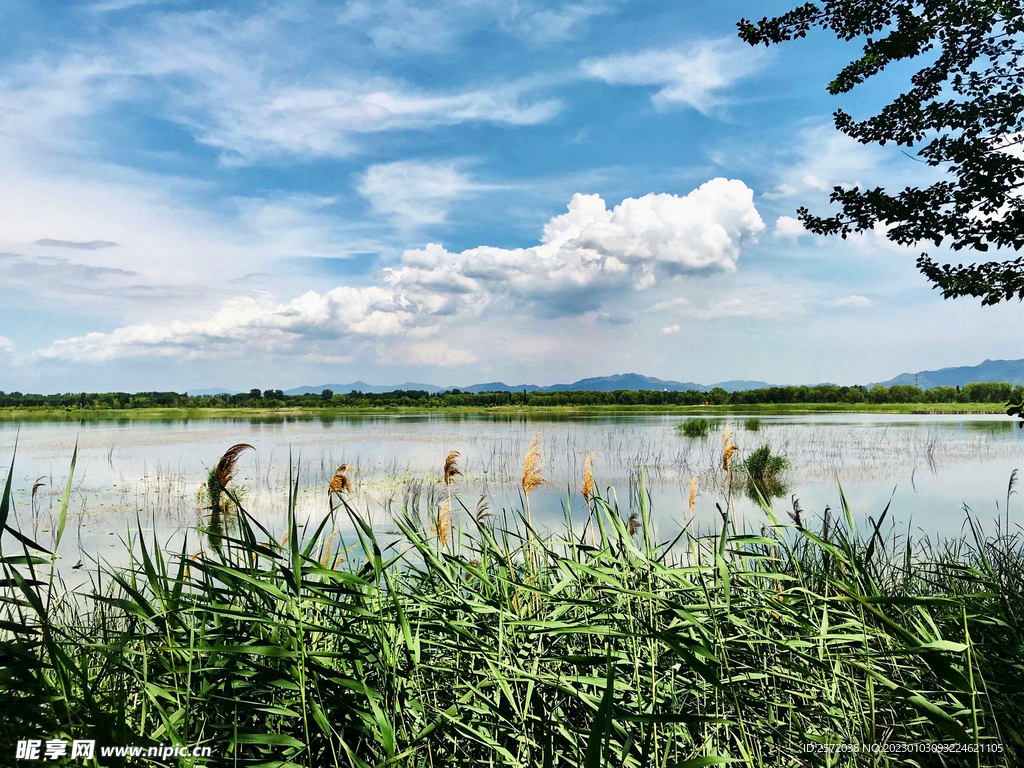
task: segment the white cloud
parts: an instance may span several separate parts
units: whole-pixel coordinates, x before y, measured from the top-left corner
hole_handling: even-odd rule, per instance
[[[686,49],[670,50],[651,50],[584,61],[581,68],[586,76],[614,85],[656,86],[658,90],[652,96],[653,103],[660,109],[687,105],[705,114],[725,102],[724,91],[738,81],[753,73],[760,67],[764,53],[758,49],[753,49],[732,38],[701,42]]]
[[[691,273],[735,270],[742,246],[765,227],[753,203],[753,192],[741,181],[716,178],[684,196],[653,194],[626,199],[610,210],[599,195],[575,194],[566,213],[552,218],[545,227],[541,244],[529,248],[507,249],[484,246],[453,253],[436,244],[404,252],[401,268],[387,270],[387,282],[397,287],[419,286],[451,297],[451,304],[479,303],[493,296],[535,300],[548,314],[579,314],[589,309],[602,292],[629,287],[644,289],[654,284],[658,276],[672,276]]]
[[[419,0],[349,0],[339,17],[343,23],[361,28],[377,50],[387,53],[424,52],[444,53],[450,50],[460,38],[482,29],[492,34],[499,29],[533,43],[548,44],[575,38],[584,32],[590,19],[611,10],[614,2],[595,2],[591,0],[572,0],[565,2],[526,0],[498,3],[487,0],[434,0],[430,2]]]
[[[477,315],[492,302],[529,303],[531,314],[579,315],[600,309],[602,301],[631,287],[648,288],[661,276],[734,271],[743,245],[765,227],[753,203],[753,192],[740,181],[717,178],[684,196],[657,193],[624,200],[610,210],[598,195],[574,195],[566,213],[554,217],[546,224],[541,244],[527,248],[507,249],[483,246],[452,254],[436,243],[404,252],[401,266],[385,270],[384,286],[339,287],[322,294],[311,291],[285,304],[267,296],[232,299],[208,319],[127,325],[108,333],[94,333],[57,341],[37,354],[37,358],[72,361],[152,357],[207,358],[238,353],[246,349],[301,354],[338,355],[337,345],[375,337],[413,339],[423,342],[406,348],[406,362],[425,365],[464,365],[470,362],[469,353],[425,339],[447,324]]]
[[[0,336],[0,353],[10,353],[14,351],[15,345],[10,339],[5,336]]]
[[[659,311],[681,307],[688,305],[690,303],[685,297],[679,296],[662,302],[657,303],[651,308],[654,310]]]
[[[677,333],[681,330],[681,326],[678,323],[673,325],[662,327],[662,333],[666,335]]]
[[[351,355],[337,355],[314,353],[307,353],[300,356],[300,360],[307,363],[331,365],[347,364],[352,362],[356,358]]]
[[[592,17],[608,13],[614,2],[592,2],[578,0],[560,4],[552,3],[539,3],[532,5],[524,3],[497,4],[510,12],[503,21],[505,27],[510,29],[519,35],[535,42],[550,43],[576,38],[586,29],[587,23]]]
[[[336,216],[333,198],[297,194],[221,199],[216,206],[203,206],[196,201],[206,192],[202,183],[153,173],[133,171],[99,162],[82,162],[11,144],[0,135],[0,140],[0,241],[0,251],[19,254],[23,262],[55,266],[58,256],[66,264],[42,280],[27,281],[30,272],[13,270],[2,278],[19,282],[28,294],[45,295],[64,283],[74,288],[71,276],[90,269],[89,286],[98,281],[110,289],[138,286],[193,290],[189,302],[195,312],[209,311],[217,304],[205,304],[204,297],[210,294],[218,302],[227,296],[248,293],[250,286],[231,282],[242,275],[271,271],[278,259],[296,257],[344,259],[355,254],[378,252],[386,246],[370,222],[349,222]],[[103,314],[122,314],[123,321],[134,322],[131,312],[141,309],[128,302],[103,300]],[[167,307],[149,302],[139,316],[158,320]],[[297,294],[296,275],[286,274],[276,281],[279,287]],[[87,292],[70,292],[62,301],[89,302]]]
[[[403,297],[381,287],[359,288],[340,287],[322,294],[311,291],[284,305],[267,299],[242,298],[229,301],[215,314],[206,320],[190,322],[176,321],[166,325],[144,324],[121,327],[109,333],[89,333],[84,336],[60,340],[36,354],[43,360],[102,362],[122,358],[173,357],[188,359],[206,359],[254,348],[270,352],[291,351],[297,342],[323,341],[342,342],[363,337],[388,337],[412,332],[418,318],[418,309]]]
[[[763,193],[763,197],[770,200],[783,199],[795,196],[799,191],[797,188],[789,184],[782,183],[777,185],[773,190]]]
[[[790,198],[811,192],[818,193],[829,193],[836,185],[846,188],[878,183],[885,164],[886,149],[864,144],[839,132],[830,122],[806,127],[800,130],[791,145],[792,149],[777,172],[779,181],[774,190],[764,195],[772,199]]]
[[[846,297],[836,299],[832,302],[832,306],[837,307],[865,307],[871,304],[871,300],[862,295],[851,295]]]
[[[794,217],[784,215],[777,218],[773,233],[774,237],[786,239],[795,239],[807,233],[802,223]]]
[[[469,365],[476,363],[478,358],[468,350],[455,348],[442,341],[426,341],[416,343],[404,344],[394,350],[389,350],[385,355],[385,361],[401,364],[407,364],[437,367],[455,367]]]
[[[185,126],[199,142],[221,150],[224,163],[237,164],[282,157],[341,157],[360,151],[360,135],[397,130],[424,130],[479,121],[519,127],[548,121],[562,108],[559,101],[531,95],[538,82],[487,83],[443,92],[423,90],[373,72],[359,56],[350,56],[353,66],[310,64],[318,45],[333,37],[311,33],[337,21],[321,19],[310,9],[304,26],[297,26],[294,9],[275,7],[246,18],[220,12],[151,15],[141,26],[122,30],[102,48],[81,46],[60,58],[41,56],[5,71],[0,78],[0,129],[9,134],[71,145],[89,118],[125,101],[142,102],[159,116]]]
[[[436,94],[414,91],[400,84],[382,80],[367,80],[358,87],[344,88],[296,86],[274,89],[254,82],[245,90],[229,94],[215,87],[197,116],[179,115],[179,121],[192,126],[200,141],[229,152],[239,162],[268,158],[280,153],[313,156],[346,156],[357,151],[357,135],[398,130],[422,130],[473,122],[489,122],[516,126],[531,125],[548,121],[561,110],[558,100],[523,101],[525,86],[510,85],[446,94]]]
[[[358,179],[358,190],[370,203],[374,210],[392,218],[397,226],[405,228],[446,222],[449,203],[487,187],[476,183],[453,162],[431,161],[400,161],[390,163],[371,165]]]

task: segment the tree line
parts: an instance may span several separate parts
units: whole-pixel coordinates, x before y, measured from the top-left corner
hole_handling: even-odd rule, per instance
[[[645,390],[531,392],[507,391],[472,393],[455,389],[439,393],[416,390],[399,390],[383,393],[352,392],[338,395],[329,390],[313,394],[287,395],[279,389],[253,389],[246,393],[197,396],[174,392],[29,394],[0,392],[0,409],[126,410],[152,408],[387,408],[407,407],[432,408],[515,406],[520,407],[596,406],[605,405],[634,406],[674,406],[780,404],[826,404],[1003,403],[1024,401],[1024,386],[1003,382],[969,383],[962,387],[942,386],[926,389],[910,385],[878,386],[783,386],[732,392],[717,388],[706,391],[667,391]]]

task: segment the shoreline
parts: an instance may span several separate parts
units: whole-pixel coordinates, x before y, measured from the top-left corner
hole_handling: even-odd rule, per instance
[[[466,406],[433,408],[415,407],[240,408],[57,409],[53,408],[0,409],[0,421],[114,421],[160,419],[189,420],[237,418],[291,418],[310,419],[332,417],[387,415],[457,415],[483,414],[506,415],[558,415],[636,413],[675,415],[766,415],[848,413],[914,415],[1005,415],[1006,406],[1001,403],[909,403],[903,404],[791,403],[787,404],[710,405],[690,406],[666,405],[521,406]]]

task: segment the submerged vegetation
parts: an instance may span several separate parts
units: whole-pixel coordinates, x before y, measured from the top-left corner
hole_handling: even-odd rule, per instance
[[[627,511],[599,492],[588,457],[581,488],[590,516],[587,534],[567,514],[565,530],[547,535],[532,526],[529,509],[492,516],[481,500],[473,514],[457,498],[458,452],[444,460],[445,496],[431,521],[396,513],[400,541],[386,546],[346,501],[348,466],[341,465],[325,490],[333,509],[321,520],[302,526],[295,515],[296,488],[290,488],[287,530],[272,532],[247,512],[227,477],[216,477],[237,515],[210,550],[168,552],[140,531],[131,541],[131,565],[123,571],[97,566],[90,589],[69,595],[54,571],[51,551],[8,526],[2,538],[0,597],[0,726],[5,744],[27,736],[97,739],[99,744],[185,743],[211,746],[214,764],[331,766],[526,765],[696,767],[728,763],[745,766],[907,764],[907,756],[882,745],[917,743],[943,747],[942,765],[1016,766],[1024,754],[1024,540],[1020,534],[985,536],[971,519],[969,537],[944,543],[882,535],[887,509],[872,529],[857,533],[850,510],[817,524],[794,498],[790,524],[764,503],[764,526],[756,533],[741,531],[727,501],[716,531],[697,531],[692,517],[701,482],[694,476],[678,531],[655,531],[642,483]],[[542,482],[540,440],[532,440],[521,480],[526,502]],[[871,755],[807,751],[807,743],[865,746]],[[729,429],[723,441],[723,470],[736,469]],[[11,512],[10,474],[0,507],[0,523]],[[939,764],[931,751],[916,764]]]

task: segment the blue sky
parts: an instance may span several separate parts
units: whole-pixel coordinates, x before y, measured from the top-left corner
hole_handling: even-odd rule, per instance
[[[1020,305],[983,308],[970,301],[944,302],[913,269],[916,250],[892,247],[880,232],[843,242],[803,234],[793,217],[801,204],[823,212],[833,184],[890,185],[927,182],[930,170],[898,149],[860,146],[834,132],[829,115],[839,107],[867,116],[903,83],[910,69],[894,70],[846,97],[828,97],[824,85],[857,50],[820,35],[776,49],[751,49],[734,38],[737,19],[784,9],[783,3],[443,1],[213,3],[131,0],[54,3],[12,1],[0,13],[0,390],[51,391],[281,387],[331,382],[546,383],[626,371],[701,382],[743,378],[780,382],[868,382],[912,370],[1019,356]]]

